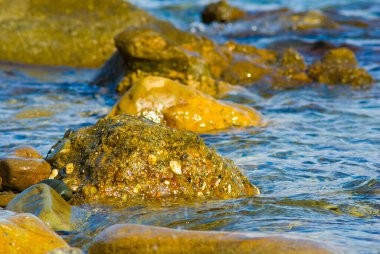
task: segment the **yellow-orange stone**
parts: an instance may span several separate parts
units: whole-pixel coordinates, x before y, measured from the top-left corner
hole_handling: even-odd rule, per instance
[[[29,214],[16,214],[12,212],[3,210],[5,211],[0,211],[0,252],[8,254],[43,254],[56,248],[64,247],[68,247],[67,243],[54,232],[47,227],[43,222],[33,215]]]
[[[313,242],[302,240],[295,240],[278,237],[260,237],[247,233],[220,232],[212,231],[200,231],[178,230],[158,227],[128,224],[119,224],[110,227],[99,234],[89,248],[89,254],[106,254],[110,253],[147,254],[153,253],[158,254],[175,254],[179,253],[194,254],[270,254],[274,253],[291,254],[303,253],[304,254],[325,254],[331,252]]]
[[[199,132],[204,132],[224,129],[232,127],[237,127],[256,126],[260,125],[261,116],[258,112],[249,107],[233,103],[219,101],[191,87],[183,85],[178,82],[166,78],[150,76],[141,79],[135,83],[113,108],[109,116],[114,116],[120,114],[128,114],[132,115],[143,116],[158,123],[162,123],[174,128]]]

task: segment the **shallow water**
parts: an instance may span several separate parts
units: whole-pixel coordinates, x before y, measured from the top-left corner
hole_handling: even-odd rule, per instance
[[[331,249],[343,253],[380,253],[380,84],[378,81],[372,88],[364,90],[354,90],[346,86],[333,86],[318,85],[297,90],[264,92],[262,88],[251,88],[249,93],[231,95],[226,99],[254,106],[262,112],[269,125],[264,128],[236,129],[220,133],[202,135],[206,142],[220,153],[234,160],[261,190],[263,194],[257,197],[225,201],[211,201],[186,204],[163,204],[159,207],[136,206],[123,209],[84,206],[75,208],[80,235],[68,234],[67,239],[74,245],[86,244],[93,233],[115,223],[129,222],[178,228],[205,230],[234,230],[255,232],[261,235],[283,235],[290,237],[310,239],[328,244]],[[83,69],[35,67],[5,64],[0,64],[0,156],[17,145],[32,145],[44,154],[61,137],[67,128],[77,128],[92,124],[98,119],[108,113],[116,99],[115,95],[104,90],[87,84],[96,71]],[[354,18],[358,17],[375,25],[369,28],[357,28],[337,33],[321,31],[307,33],[287,32],[274,30],[270,33],[256,33],[252,28],[248,34],[246,28],[254,25],[244,22],[238,22],[234,24],[205,26],[199,23],[199,12],[206,1],[146,1],[131,1],[160,17],[170,20],[183,29],[208,35],[221,42],[230,39],[258,46],[271,46],[275,42],[308,43],[324,39],[336,44],[347,43],[357,47],[358,62],[380,81],[380,27],[376,27],[380,19],[380,1],[279,1],[232,1],[236,5],[251,11],[276,9],[285,6],[298,10],[321,8]],[[247,36],[235,36],[240,32]]]

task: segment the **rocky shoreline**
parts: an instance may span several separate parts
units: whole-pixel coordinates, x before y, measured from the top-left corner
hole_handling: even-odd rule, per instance
[[[109,114],[93,125],[76,130],[67,130],[44,158],[33,147],[21,147],[0,158],[0,206],[6,209],[0,211],[0,243],[6,253],[82,253],[81,249],[71,248],[56,232],[76,231],[76,225],[72,223],[72,206],[87,204],[103,204],[120,207],[146,202],[206,200],[211,199],[222,200],[260,195],[260,191],[232,161],[217,154],[215,150],[206,146],[198,134],[235,128],[267,125],[265,117],[249,106],[223,101],[223,97],[232,91],[266,83],[273,89],[295,89],[317,83],[333,84],[345,84],[355,88],[368,87],[375,81],[366,70],[360,67],[353,50],[346,47],[322,47],[324,52],[307,64],[303,55],[292,47],[282,50],[262,49],[233,42],[219,44],[203,36],[182,31],[168,22],[160,20],[122,0],[98,1],[85,0],[81,1],[65,0],[58,3],[40,0],[33,1],[25,0],[15,2],[6,0],[0,2],[0,27],[3,31],[0,36],[0,60],[40,65],[86,67],[101,67],[90,84],[112,89],[121,96]],[[259,237],[253,234],[191,231],[125,224],[104,229],[89,245],[88,253],[319,253],[331,253],[328,249],[316,243],[277,237]],[[221,1],[206,6],[201,19],[206,23],[270,18],[274,22],[281,22],[294,30],[307,30],[325,27],[338,30],[342,24],[319,12],[294,13],[288,10],[253,15]]]

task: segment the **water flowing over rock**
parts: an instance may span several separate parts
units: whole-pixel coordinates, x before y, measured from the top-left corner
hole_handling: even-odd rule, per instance
[[[68,184],[76,192],[70,202],[74,204],[93,203],[105,203],[114,205],[130,203],[134,201],[151,200],[162,198],[183,198],[187,199],[202,198],[216,198],[227,199],[258,194],[259,190],[249,182],[232,161],[221,157],[214,150],[207,147],[199,136],[193,133],[177,130],[157,124],[144,118],[125,115],[121,115],[100,120],[93,126],[83,128],[71,133],[57,143],[48,154],[47,159],[55,168],[63,168],[69,165],[73,170],[69,173],[61,173],[58,177]]]
[[[260,254],[280,253],[287,254],[306,254],[326,254],[331,252],[315,243],[309,241],[299,240],[294,240],[278,237],[259,237],[251,233],[222,232],[212,231],[198,231],[178,230],[158,227],[127,224],[117,224],[106,229],[95,238],[89,249],[89,254],[105,253],[123,253],[134,254],[132,253],[145,254],[151,253],[162,254],[187,253],[192,254],[247,254],[251,253]]]

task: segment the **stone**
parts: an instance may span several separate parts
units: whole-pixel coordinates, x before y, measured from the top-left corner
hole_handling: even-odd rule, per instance
[[[196,132],[204,132],[229,128],[236,127],[255,126],[260,125],[260,114],[252,108],[245,106],[233,103],[219,101],[195,89],[166,78],[158,77],[145,77],[136,82],[132,87],[119,101],[112,110],[109,116],[113,116],[121,114],[128,114],[132,115],[143,116],[155,122],[163,124],[175,128],[183,130],[188,130]]]
[[[22,192],[7,205],[6,209],[9,210],[20,213],[30,213],[38,217],[50,228],[56,231],[59,230],[72,230],[72,227],[70,223],[71,215],[71,207],[59,194],[46,184],[41,183],[32,186]]]
[[[236,7],[229,5],[227,1],[223,0],[215,3],[211,3],[206,6],[202,12],[201,16],[202,22],[206,23],[206,24],[214,22],[218,22],[222,23],[231,22],[241,19],[245,14],[246,13],[242,10]]]
[[[4,207],[7,206],[8,203],[18,195],[12,192],[0,192],[0,207]]]
[[[29,214],[16,214],[10,211],[0,210],[0,244],[2,253],[13,254],[41,254],[57,248],[68,247],[67,243],[51,230],[39,219],[33,215]]]
[[[30,146],[23,146],[15,149],[10,153],[7,155],[18,157],[29,159],[33,158],[38,159],[42,159],[43,157],[37,150]]]
[[[81,249],[72,247],[65,247],[63,248],[58,248],[50,251],[45,254],[84,254],[84,253]]]
[[[1,0],[0,5],[0,50],[0,60],[32,64],[83,67],[99,67],[114,53],[115,49],[113,41],[114,36],[122,31],[126,26],[137,26],[155,21],[156,19],[145,12],[122,0],[83,0],[79,1],[73,0],[52,1],[40,0]]]
[[[48,154],[47,159],[55,168],[63,168],[68,164],[73,163],[73,172],[69,175],[63,174],[61,178],[69,187],[75,191],[70,203],[74,205],[86,203],[102,203],[116,206],[141,202],[156,201],[164,198],[168,201],[178,199],[216,198],[223,199],[234,198],[259,194],[259,190],[253,185],[249,181],[234,164],[231,160],[226,159],[217,154],[213,149],[208,148],[200,137],[193,133],[174,129],[155,123],[145,118],[122,114],[117,116],[100,119],[95,125],[79,129],[59,141]],[[175,161],[181,166],[181,174],[173,172],[170,166],[170,161]]]
[[[7,156],[0,159],[0,176],[2,180],[2,186],[3,190],[10,190],[20,192],[32,185],[40,181],[49,177],[51,169],[50,165],[46,161],[42,159],[32,158],[26,158],[11,156]],[[25,156],[33,156],[35,155],[25,153],[27,154]]]
[[[143,254],[153,253],[160,254],[184,253],[209,254],[246,254],[250,253],[261,254],[277,253],[290,254],[303,253],[314,254],[322,254],[333,253],[313,242],[304,240],[296,240],[279,237],[259,237],[253,233],[226,232],[208,231],[198,231],[180,230],[150,226],[137,225],[131,224],[116,224],[104,230],[94,239],[89,248],[89,254],[125,253],[132,254],[136,253]]]
[[[356,59],[355,55],[350,49],[344,48],[340,48],[336,49],[333,49],[329,51],[323,56],[321,60],[313,63],[310,67],[308,73],[311,78],[315,81],[320,83],[331,84],[329,85],[338,84],[345,84],[354,86],[359,87],[368,86],[374,82],[374,81],[370,74],[364,69],[359,67],[358,62]]]
[[[57,179],[46,179],[39,182],[47,185],[56,191],[60,196],[67,201],[69,201],[71,198],[73,193],[71,189],[62,181]],[[57,174],[58,176],[58,171]]]

